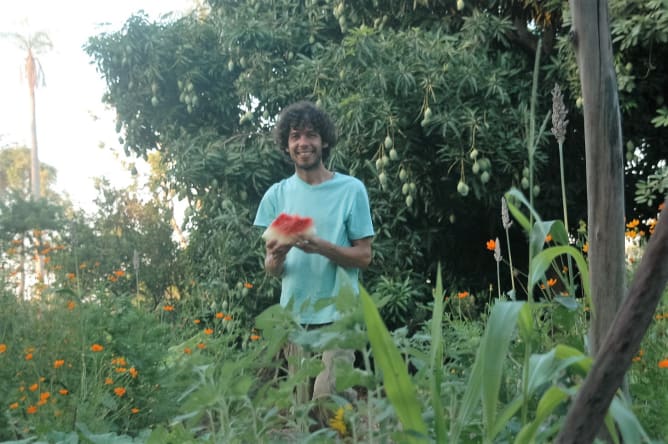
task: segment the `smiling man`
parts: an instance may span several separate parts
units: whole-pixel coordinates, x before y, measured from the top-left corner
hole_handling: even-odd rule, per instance
[[[337,142],[336,130],[329,116],[310,102],[298,102],[284,109],[275,128],[274,135],[279,148],[289,156],[294,164],[295,173],[270,187],[262,199],[253,225],[266,228],[281,213],[310,217],[314,220],[315,232],[300,237],[289,245],[270,240],[266,242],[265,271],[282,279],[280,304],[285,307],[291,304],[294,315],[298,322],[308,328],[326,325],[338,319],[340,315],[333,304],[322,308],[316,302],[337,296],[343,285],[352,285],[354,291],[358,291],[359,270],[367,267],[371,263],[373,230],[369,201],[365,186],[359,179],[327,169],[324,163]],[[341,358],[352,362],[353,354],[339,351],[325,351],[323,358],[326,367],[316,379],[313,391],[313,399],[330,395],[334,387],[333,361]]]

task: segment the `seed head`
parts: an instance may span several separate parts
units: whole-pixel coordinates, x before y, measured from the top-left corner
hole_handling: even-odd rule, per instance
[[[498,262],[501,262],[502,256],[501,257],[500,243],[498,237],[497,237],[495,241],[494,255],[494,259]]]
[[[513,222],[510,220],[507,203],[505,197],[502,197],[502,205],[501,209],[502,221],[503,228],[507,230],[511,227]]]
[[[552,132],[560,145],[564,143],[568,121],[566,120],[567,112],[563,99],[563,95],[558,84],[555,83],[555,85],[552,91],[552,100],[553,104],[552,115]]]

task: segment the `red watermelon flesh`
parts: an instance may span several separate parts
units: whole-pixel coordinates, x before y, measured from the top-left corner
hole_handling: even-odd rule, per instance
[[[308,236],[315,234],[315,229],[313,219],[308,217],[302,217],[298,215],[290,215],[282,212],[271,224],[262,235],[262,238],[268,241],[276,239],[281,244],[292,244],[300,237],[305,235]]]

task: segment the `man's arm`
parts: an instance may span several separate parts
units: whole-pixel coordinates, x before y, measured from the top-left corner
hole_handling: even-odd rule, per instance
[[[348,247],[337,245],[316,236],[312,237],[306,238],[297,242],[295,246],[307,253],[313,253],[322,255],[338,265],[345,268],[357,268],[364,269],[368,267],[372,258],[372,237],[368,237],[351,241],[352,245]]]

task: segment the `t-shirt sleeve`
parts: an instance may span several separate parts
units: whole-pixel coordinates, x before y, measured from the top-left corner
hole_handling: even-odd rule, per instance
[[[275,186],[271,186],[263,197],[259,205],[253,224],[254,226],[263,227],[268,227],[278,215],[276,209]]]
[[[365,187],[361,181],[356,181],[357,185],[355,191],[352,203],[351,213],[348,223],[348,229],[350,240],[356,240],[366,238],[374,235],[374,231],[368,195]]]

